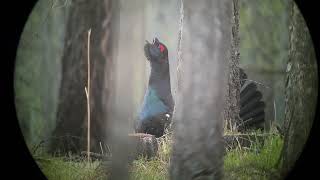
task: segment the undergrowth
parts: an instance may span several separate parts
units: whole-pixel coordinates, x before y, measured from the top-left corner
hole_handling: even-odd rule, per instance
[[[239,147],[227,151],[224,160],[224,171],[225,179],[229,180],[236,179],[279,179],[277,165],[282,146],[282,140],[279,134],[271,134],[266,137],[264,143],[254,142],[250,147],[246,148]],[[86,159],[77,156],[59,157],[54,157],[46,155],[34,156],[40,168],[49,180],[82,180],[107,179],[108,170],[102,166],[102,161],[96,161],[88,163]],[[132,163],[130,167],[130,178],[136,180],[163,180],[168,179],[168,170],[170,159],[172,137],[168,135],[159,139],[159,150],[157,155],[151,159],[147,160],[146,158],[142,157]]]
[[[224,166],[226,179],[241,179],[245,180],[256,179],[279,179],[278,163],[283,143],[280,135],[271,135],[266,138],[263,145],[257,142],[253,144],[250,148],[238,148],[228,151],[225,157],[224,162]]]

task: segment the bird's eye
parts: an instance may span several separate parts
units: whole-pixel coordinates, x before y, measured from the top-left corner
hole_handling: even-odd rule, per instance
[[[160,50],[160,52],[163,52],[165,49],[165,47],[161,44],[160,43],[158,47]]]

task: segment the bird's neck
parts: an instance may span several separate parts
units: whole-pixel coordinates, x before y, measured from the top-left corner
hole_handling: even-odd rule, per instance
[[[151,67],[151,72],[150,74],[148,88],[150,88],[150,87],[155,90],[160,99],[162,99],[167,106],[168,106],[170,110],[173,110],[173,100],[171,92],[170,77],[170,75],[169,68],[165,68],[165,70],[161,70]]]
[[[151,68],[151,70],[149,80],[149,86],[151,86],[155,87],[159,85],[159,84],[164,85],[167,87],[170,87],[170,75],[169,70],[160,70],[153,68]]]

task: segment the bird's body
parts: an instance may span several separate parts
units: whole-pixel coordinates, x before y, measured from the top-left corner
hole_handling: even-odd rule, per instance
[[[146,119],[150,117],[156,116],[159,114],[165,113],[169,111],[169,109],[159,97],[159,96],[156,90],[152,87],[148,87],[148,88],[145,95],[143,104],[143,108],[140,113],[139,115],[139,119]]]
[[[160,42],[156,37],[152,43],[147,42],[144,48],[146,58],[150,62],[151,70],[147,89],[145,94],[144,99],[137,123],[136,128],[136,133],[145,133],[154,135],[157,137],[163,136],[165,126],[170,123],[174,107],[174,103],[171,92],[169,66],[168,51],[165,45]],[[257,90],[257,86],[251,82],[246,82],[247,76],[241,68],[240,70],[240,78],[241,82],[240,97],[240,123],[238,121],[239,129],[257,128],[261,128],[261,125],[264,121],[265,116],[264,111],[265,105],[262,101],[262,94]]]
[[[146,56],[150,63],[151,69],[148,85],[144,98],[144,99],[137,123],[136,132],[142,133],[146,133],[154,135],[157,137],[163,136],[165,126],[171,122],[171,118],[174,106],[174,103],[171,92],[170,78],[169,65],[168,53],[167,49],[158,39],[154,39],[153,44],[147,42],[144,48]]]

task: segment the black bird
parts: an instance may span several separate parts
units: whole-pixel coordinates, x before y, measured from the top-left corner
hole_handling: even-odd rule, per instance
[[[168,48],[155,37],[151,44],[147,40],[144,48],[145,56],[150,63],[151,69],[148,86],[145,94],[143,103],[135,129],[137,133],[145,133],[155,135],[157,138],[163,135],[165,127],[170,124],[174,106],[174,102],[171,93],[169,63],[168,52]],[[251,82],[246,82],[247,76],[241,68],[240,70],[240,80],[241,84],[240,97],[240,110],[238,126],[239,130],[243,130],[251,128],[261,128],[264,121],[265,114],[264,113],[265,105],[262,101],[262,93],[258,91],[255,83]]]
[[[142,108],[139,115],[139,119],[137,123],[136,132],[141,133],[145,133],[154,135],[158,137],[162,136],[164,132],[165,126],[170,123],[174,106],[174,103],[171,92],[170,79],[169,63],[168,54],[168,48],[155,37],[152,43],[149,43],[147,40],[144,48],[145,56],[150,63],[151,69],[149,80],[148,87],[145,94],[143,103]]]

